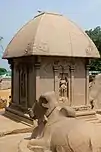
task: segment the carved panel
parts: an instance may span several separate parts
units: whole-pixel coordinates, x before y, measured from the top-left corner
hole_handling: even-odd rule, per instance
[[[49,48],[47,43],[45,42],[41,42],[38,44],[33,44],[33,51],[35,52],[39,51],[38,52],[40,51],[45,52],[49,52]]]
[[[92,46],[92,45],[89,44],[86,50],[86,52],[87,56],[93,55],[92,54],[92,53],[94,49]]]
[[[55,60],[53,63],[53,67],[55,68],[59,68],[58,69],[63,71],[61,72],[68,70],[70,65],[71,64],[67,61],[69,60],[63,59],[59,60]]]
[[[45,73],[49,74],[50,73],[53,71],[53,67],[52,62],[50,62],[44,65],[44,69]]]

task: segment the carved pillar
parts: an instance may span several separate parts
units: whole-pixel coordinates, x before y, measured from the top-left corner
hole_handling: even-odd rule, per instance
[[[87,105],[89,101],[89,64],[86,64],[85,71],[85,105]]]
[[[41,93],[40,88],[40,71],[41,61],[40,57],[37,57],[37,59],[35,63],[35,67],[36,79],[36,89],[35,87],[36,91],[36,100],[38,100]]]
[[[8,60],[8,64],[10,65],[11,73],[11,102],[13,102],[13,95],[14,83],[13,79],[14,77],[14,64],[12,60]]]
[[[58,99],[59,99],[59,82],[58,75],[59,75],[58,71],[58,67],[56,66],[55,65],[53,69],[54,73],[54,90]]]
[[[70,106],[73,104],[74,100],[74,65],[70,66]]]

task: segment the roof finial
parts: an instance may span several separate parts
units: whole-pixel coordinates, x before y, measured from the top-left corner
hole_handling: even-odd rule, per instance
[[[38,10],[38,13],[42,13],[42,11],[40,10]]]

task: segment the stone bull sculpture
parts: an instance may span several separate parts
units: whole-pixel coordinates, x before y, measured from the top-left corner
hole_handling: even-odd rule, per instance
[[[38,119],[38,126],[36,130],[35,136],[33,136],[31,140],[28,143],[27,147],[32,151],[36,151],[36,147],[46,147],[43,149],[48,149],[48,151],[57,152],[101,152],[101,127],[97,125],[92,124],[85,121],[76,119],[74,110],[69,108],[70,107],[58,107],[58,103],[56,99],[55,94],[54,92],[50,92],[43,94],[40,98],[38,102],[35,103],[32,109],[31,111],[30,109],[30,116],[34,119]]]

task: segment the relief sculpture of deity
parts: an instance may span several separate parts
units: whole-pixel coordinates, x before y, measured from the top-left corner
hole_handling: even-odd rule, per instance
[[[64,102],[68,100],[68,81],[66,76],[64,75],[66,74],[62,74],[61,79],[60,77],[59,89],[59,93],[60,99],[59,97],[60,101]]]

